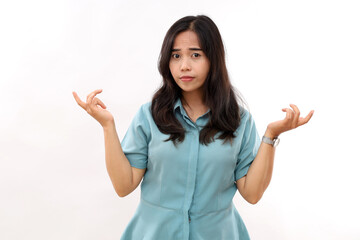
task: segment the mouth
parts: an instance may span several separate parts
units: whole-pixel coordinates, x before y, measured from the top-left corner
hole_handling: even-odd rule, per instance
[[[183,82],[188,82],[193,80],[194,77],[188,76],[183,76],[179,78],[181,79],[179,80],[185,81]]]

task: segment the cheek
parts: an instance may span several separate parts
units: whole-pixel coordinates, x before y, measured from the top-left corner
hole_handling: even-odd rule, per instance
[[[206,64],[203,68],[203,74],[205,77],[206,78],[208,76],[210,68],[209,64]]]
[[[204,73],[208,73],[210,68],[210,61],[206,58],[207,59],[203,59],[202,64],[201,62],[202,68]]]
[[[172,75],[175,71],[175,67],[174,64],[170,62],[169,65],[169,69]]]
[[[177,81],[176,76],[178,75],[176,69],[175,67],[174,69],[174,66],[169,65],[170,74],[171,76],[175,81],[176,82]]]

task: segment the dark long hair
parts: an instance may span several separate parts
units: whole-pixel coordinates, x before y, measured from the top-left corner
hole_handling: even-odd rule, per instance
[[[175,116],[174,109],[174,105],[177,99],[182,97],[181,89],[176,83],[170,71],[169,64],[171,56],[171,51],[176,37],[179,33],[190,30],[197,34],[201,47],[210,62],[210,69],[204,84],[204,102],[210,109],[210,119],[206,126],[201,130],[199,138],[200,143],[207,145],[214,141],[214,137],[218,132],[222,133],[218,136],[218,139],[223,139],[224,143],[230,141],[235,137],[234,133],[240,124],[241,108],[238,106],[244,103],[241,97],[236,91],[230,82],[225,62],[225,54],[224,47],[219,30],[215,24],[209,17],[202,15],[196,16],[187,16],[176,21],[167,32],[162,45],[158,63],[158,68],[163,80],[161,87],[155,93],[152,99],[151,112],[155,122],[161,132],[170,136],[166,141],[172,140],[175,145],[179,142],[183,141],[185,137],[185,130]]]

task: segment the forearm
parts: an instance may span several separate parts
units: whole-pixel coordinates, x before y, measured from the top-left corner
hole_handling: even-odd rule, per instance
[[[247,198],[251,199],[252,202],[257,202],[262,196],[269,184],[272,176],[273,167],[274,161],[275,149],[272,145],[262,142],[258,150],[258,152],[254,160],[249,169],[247,174],[246,179],[244,186],[244,192]],[[267,130],[265,136],[269,137],[272,139],[276,136],[272,136]]]
[[[274,161],[275,149],[271,144],[261,143],[258,153],[250,167],[246,176],[239,179],[236,183],[240,193],[247,201],[251,203],[255,203],[259,201],[269,184],[272,176],[273,167]],[[276,121],[269,124],[266,131],[265,136],[266,136],[272,139],[278,136],[282,133],[296,128],[307,123],[310,119],[314,113],[313,109],[305,118],[300,117],[300,112],[296,105],[290,104],[293,110],[284,107],[281,111],[286,112],[286,117],[282,120]]]
[[[128,160],[123,152],[116,130],[114,122],[105,127],[103,127],[104,132],[105,148],[105,155],[107,171],[109,175],[115,190],[119,196],[124,196],[128,193],[131,188],[132,184],[132,169],[130,164]]]

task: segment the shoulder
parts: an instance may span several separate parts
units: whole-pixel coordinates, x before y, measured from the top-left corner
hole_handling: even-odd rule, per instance
[[[132,123],[136,125],[137,126],[142,126],[149,127],[149,123],[150,123],[152,119],[151,110],[151,102],[147,102],[143,104],[137,109],[137,110],[134,116],[133,117]]]
[[[144,119],[149,118],[147,117],[151,116],[151,102],[147,102],[143,104],[138,108],[138,109],[135,117],[137,118]]]
[[[257,130],[254,118],[253,117],[249,110],[245,109],[244,107],[240,107],[240,124],[234,134],[238,137],[237,138],[243,139],[243,136],[246,136],[250,134],[258,132],[257,131]]]
[[[149,128],[152,128],[154,125],[155,124],[152,113],[152,102],[150,101],[143,103],[140,107],[138,111],[137,116],[142,123],[144,125]]]
[[[239,106],[240,112],[240,124],[238,130],[241,127],[251,124],[253,124],[255,122],[253,117],[249,110],[248,110],[241,106]]]
[[[141,105],[140,110],[141,110],[143,114],[151,114],[151,106],[152,102],[150,101],[147,102]]]
[[[241,121],[244,119],[248,119],[251,115],[249,111],[244,107],[240,105],[239,104],[240,115]]]
[[[148,139],[150,139],[151,135],[152,123],[152,117],[150,109],[151,105],[151,103],[147,102],[143,104],[142,104],[137,110],[135,115],[134,115],[133,119],[129,128],[132,129],[133,132],[137,134],[141,133],[142,134]]]

